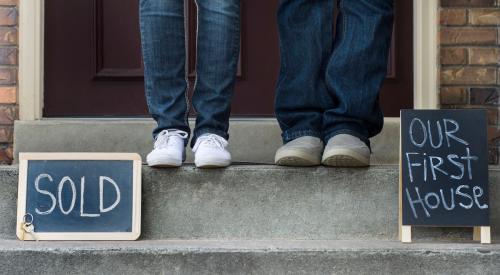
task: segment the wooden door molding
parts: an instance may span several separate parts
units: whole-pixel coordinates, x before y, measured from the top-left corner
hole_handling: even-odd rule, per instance
[[[395,25],[393,28],[393,38],[391,42],[391,47],[389,52],[389,56],[387,72],[386,77],[388,79],[393,79],[397,78],[396,61],[396,47],[397,43],[396,42],[398,38],[394,35],[395,31]]]
[[[120,79],[142,79],[144,71],[142,61],[139,67],[133,68],[105,67],[104,62],[104,37],[103,39],[104,9],[103,4],[105,0],[92,0],[91,17],[92,22],[91,26],[91,77],[95,80],[107,80],[115,78]]]

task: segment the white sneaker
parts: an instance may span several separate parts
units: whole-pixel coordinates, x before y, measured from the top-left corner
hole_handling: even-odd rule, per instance
[[[322,163],[327,166],[342,167],[365,167],[370,165],[370,150],[366,144],[358,138],[354,136],[346,134],[340,134],[331,138],[328,142],[322,157]]]
[[[226,167],[231,164],[231,156],[226,148],[228,145],[228,141],[222,137],[215,134],[204,134],[198,138],[193,148],[193,151],[195,160],[194,160],[196,167],[201,168],[215,168]]]
[[[315,166],[320,165],[321,161],[321,156],[324,147],[323,143],[320,138],[309,136],[304,136],[293,140],[280,147],[277,151],[275,157],[275,164],[282,166]]]
[[[156,167],[177,167],[181,166],[186,157],[185,146],[185,142],[188,137],[188,133],[184,131],[173,129],[164,130],[157,135],[154,145],[154,149],[147,155],[147,162],[149,166]]]

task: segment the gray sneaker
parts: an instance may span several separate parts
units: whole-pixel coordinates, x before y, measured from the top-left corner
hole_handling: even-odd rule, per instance
[[[322,164],[327,166],[344,167],[365,167],[370,165],[370,150],[366,144],[358,138],[347,134],[340,134],[331,138],[328,142],[323,154],[322,160]]]
[[[324,148],[324,145],[320,138],[309,136],[305,136],[293,140],[287,143],[278,149],[275,156],[275,164],[283,166],[315,166],[321,164],[321,155]]]

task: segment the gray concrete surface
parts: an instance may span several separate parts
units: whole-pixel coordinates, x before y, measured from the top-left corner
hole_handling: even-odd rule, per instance
[[[398,171],[396,166],[374,166],[364,169],[300,168],[288,168],[269,166],[242,165],[218,170],[200,170],[188,165],[179,169],[157,169],[143,168],[143,204],[142,239],[331,239],[395,240],[397,236],[398,202]],[[0,239],[14,239],[15,213],[17,182],[17,171],[15,167],[1,167],[0,172]],[[417,228],[414,232],[414,238],[418,240],[438,239],[455,240],[471,239],[471,229]],[[490,189],[491,215],[494,237],[498,237],[495,230],[500,224],[500,169],[490,169]]]
[[[18,152],[135,152],[140,153],[143,159],[152,148],[152,141],[151,132],[155,125],[153,121],[148,119],[112,119],[108,120],[104,119],[95,120],[89,119],[66,119],[54,120],[27,121],[16,121],[14,129],[14,156],[18,156]],[[230,149],[234,162],[245,162],[265,164],[274,163],[274,154],[277,148],[282,144],[280,136],[281,132],[275,119],[232,119],[230,125]],[[373,148],[372,163],[377,164],[398,164],[399,132],[399,119],[387,119],[383,132],[372,140]],[[188,150],[188,157],[187,162],[192,162],[191,150]]]
[[[0,166],[0,239],[16,239],[15,230],[17,207],[17,197],[18,175],[18,170],[16,166]]]
[[[67,242],[32,242],[0,241],[0,273],[8,275],[13,274],[194,274],[497,274],[500,269],[500,245],[456,244],[442,243],[438,244],[418,243],[410,245],[387,241],[276,241],[150,241],[128,242],[95,242],[89,243]]]

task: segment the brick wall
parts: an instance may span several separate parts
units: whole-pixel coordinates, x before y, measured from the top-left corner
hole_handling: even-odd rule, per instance
[[[500,0],[441,0],[440,17],[440,99],[442,108],[486,108],[488,112],[488,131],[490,164],[499,164],[500,130],[499,114],[500,106],[500,6]]]
[[[12,158],[13,121],[18,117],[17,96],[17,75],[18,53],[17,45],[18,37],[18,12],[17,8],[19,0],[0,0],[0,164],[11,164]]]

